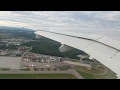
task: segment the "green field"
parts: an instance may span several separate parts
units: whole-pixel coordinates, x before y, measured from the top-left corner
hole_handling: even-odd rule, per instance
[[[107,74],[103,75],[96,75],[83,72],[76,70],[83,78],[88,79],[117,79],[116,74],[114,72],[107,68],[108,72]]]
[[[19,70],[30,71],[30,69],[28,68],[24,68],[26,69],[21,69]]]
[[[44,68],[41,68],[41,71],[44,71]]]
[[[14,45],[10,45],[6,47],[3,49],[15,50],[19,49],[17,48],[19,47]]]
[[[0,79],[77,79],[74,75],[70,74],[0,74]]]
[[[38,71],[38,68],[34,68],[34,71]]]
[[[56,70],[58,69],[54,68],[53,67],[54,71],[58,71]]]
[[[67,68],[59,68],[61,71],[68,70]]]
[[[0,72],[1,71],[11,70],[9,68],[0,68]]]
[[[8,34],[1,34],[0,32],[0,38],[8,38],[9,37]]]
[[[69,61],[75,62],[79,62],[79,60],[71,60]]]
[[[48,71],[50,71],[50,68],[47,68]]]
[[[79,71],[80,70],[90,73],[97,74],[101,74],[105,72],[103,71],[99,68],[98,69],[94,69],[90,70],[83,66],[76,66],[75,69]]]
[[[93,61],[87,58],[83,58],[82,61],[84,61],[93,62]],[[68,61],[76,62],[80,62],[81,61],[76,59],[72,59]]]

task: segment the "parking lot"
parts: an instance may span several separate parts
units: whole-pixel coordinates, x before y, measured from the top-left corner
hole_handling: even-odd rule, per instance
[[[54,63],[42,63],[30,62],[21,62],[21,64],[20,68],[22,68],[26,67],[27,64],[27,66],[32,65],[37,65],[34,67],[39,68],[47,68],[46,65],[50,65],[51,68],[55,68],[54,65]],[[24,65],[25,65],[25,66],[24,67]]]
[[[21,57],[0,57],[0,68],[12,68],[11,70],[5,71],[0,71],[0,74],[12,74],[10,73],[15,74],[32,74],[30,73],[35,74],[40,74],[47,73],[45,74],[50,73],[69,73],[74,75],[78,78],[80,79],[82,78],[83,80],[82,76],[79,75],[73,68],[74,66],[73,65],[69,65],[63,62],[51,63],[43,63],[31,62],[33,61],[26,62],[21,60]],[[29,67],[30,70],[29,71],[19,70],[22,68],[29,68],[23,65],[37,65],[34,67]],[[47,69],[46,65],[50,65],[50,70]],[[37,68],[41,70],[34,71],[34,68]],[[64,68],[62,70],[60,70],[60,68]],[[63,70],[65,68],[67,69]],[[42,70],[43,69],[45,70]],[[54,70],[55,69],[57,70]]]
[[[26,66],[31,67],[28,65],[36,65],[35,68],[47,68],[46,65],[50,65],[51,68],[55,68],[55,66],[53,66],[58,64],[56,63],[47,63],[35,62],[31,61],[27,62],[25,61],[21,61],[20,66],[20,68],[26,68]]]
[[[53,63],[48,63],[34,62],[29,60],[28,62],[26,61],[21,61],[20,68],[32,67],[28,65],[36,65],[35,68],[47,68],[46,65],[50,65],[50,68],[61,68],[61,67],[70,69],[73,68],[73,65],[70,65],[66,63],[61,62]]]
[[[21,60],[21,57],[0,57],[0,68],[6,68],[19,69]]]

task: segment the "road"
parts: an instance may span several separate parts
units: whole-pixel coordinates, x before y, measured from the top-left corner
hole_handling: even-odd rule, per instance
[[[16,69],[12,69],[8,71],[0,71],[0,74],[54,74],[52,73],[56,74],[67,73],[72,74],[78,78],[79,79],[84,79],[76,70],[72,69],[71,69],[64,71],[26,71],[16,70],[18,69],[14,70]]]
[[[78,69],[76,70],[83,72],[96,75],[104,75],[108,73],[108,71],[106,67],[104,65],[104,72],[100,74],[97,74],[84,71],[85,70]]]
[[[91,65],[87,64],[82,64],[78,62],[76,62],[64,60],[63,62],[69,64],[82,66],[89,67],[91,67]]]

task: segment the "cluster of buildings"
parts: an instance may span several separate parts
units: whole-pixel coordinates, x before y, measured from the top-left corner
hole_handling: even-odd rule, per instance
[[[5,39],[1,39],[1,43],[2,42],[6,43],[7,46],[11,44],[16,45],[21,45],[22,42],[26,42],[33,41],[33,40],[20,37],[19,38],[15,38]]]
[[[53,57],[46,55],[38,54],[27,52],[28,53],[24,53],[22,57],[22,61],[30,62],[28,61],[30,61],[44,63],[54,63],[60,61],[61,61],[61,57],[51,56]]]
[[[87,64],[91,66],[91,69],[96,69],[102,66],[102,64],[98,61],[95,59],[94,58],[90,60],[89,57],[91,56],[87,55],[78,55],[79,58],[80,56],[80,63],[83,64]],[[84,58],[85,58],[85,59],[84,60]]]
[[[10,50],[6,49],[4,50],[0,50],[0,56],[20,56],[25,52],[27,52],[33,48],[31,47],[21,46],[17,49],[19,50]]]
[[[86,66],[84,67],[89,66],[93,69],[96,69],[103,66],[102,65],[100,62],[93,58],[94,59],[89,59],[90,56],[88,55],[77,55],[77,57],[81,58],[76,62],[79,63],[82,65],[84,65]],[[73,61],[75,59],[65,58],[63,59],[66,60]]]
[[[9,54],[9,50],[7,49],[5,50],[0,50],[0,56],[8,55]]]

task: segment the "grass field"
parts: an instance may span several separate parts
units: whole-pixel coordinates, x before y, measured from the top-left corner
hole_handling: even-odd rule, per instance
[[[70,60],[73,62],[79,62],[79,60]]]
[[[54,71],[57,71],[56,67],[55,69],[54,67]]]
[[[47,68],[48,71],[50,71],[50,68]]]
[[[11,70],[9,68],[0,68],[0,72],[1,71]]]
[[[1,70],[3,71],[6,70],[4,71],[9,70],[11,69],[9,69],[5,68]]]
[[[41,71],[44,71],[44,68],[41,68]]]
[[[116,74],[114,72],[107,68],[108,72],[107,74],[103,75],[96,75],[83,72],[76,70],[83,78],[88,79],[117,79]]]
[[[19,47],[14,45],[10,45],[4,48],[6,49],[13,50],[17,50],[18,48]]]
[[[7,38],[10,37],[6,34],[1,34],[0,32],[0,38]]]
[[[74,75],[70,74],[0,74],[0,79],[77,79]]]
[[[92,60],[85,58],[81,60],[83,61],[94,62]],[[80,60],[73,59],[71,60],[68,61],[76,62],[80,62]]]
[[[95,69],[90,70],[83,66],[76,66],[75,68],[76,70],[80,70],[90,73],[97,74],[101,74],[105,72],[100,69],[100,68],[93,70]],[[104,69],[104,68],[103,67],[103,69]]]
[[[67,68],[59,68],[61,71],[68,70]]]
[[[38,71],[38,68],[34,68],[34,71]]]
[[[30,71],[30,69],[28,68],[24,68],[26,69],[21,69],[19,70]]]

